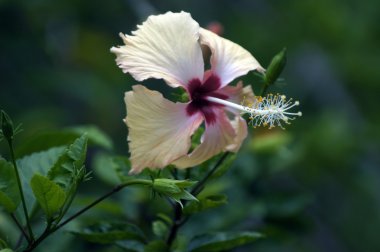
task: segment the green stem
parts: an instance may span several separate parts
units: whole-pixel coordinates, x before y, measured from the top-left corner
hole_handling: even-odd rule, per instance
[[[28,252],[33,250],[45,239],[52,233],[50,229],[50,225],[48,225],[45,229],[44,231],[39,238],[29,245],[24,251],[24,252]]]
[[[191,195],[192,194],[195,196],[199,194],[203,189],[203,188],[207,181],[215,172],[227,157],[230,153],[231,152],[225,152],[215,165],[206,175],[203,179],[199,181],[191,191]]]
[[[24,229],[17,219],[13,213],[10,214],[12,219],[15,223],[21,232],[22,234],[21,238],[23,235],[30,244],[31,241]]]
[[[62,219],[69,209],[76,195],[77,191],[77,184],[76,184],[70,189],[69,193],[70,197],[65,200],[63,209],[61,211],[59,215],[55,221],[56,224],[58,224]]]
[[[97,199],[87,206],[83,208],[58,225],[52,228],[48,227],[45,230],[42,235],[25,249],[24,252],[29,252],[33,250],[43,241],[49,236],[67,224],[87,211],[99,203],[115,193],[128,186],[137,184],[144,185],[151,185],[152,181],[151,180],[139,179],[134,179],[136,180],[131,180],[117,186],[113,188],[113,189]]]
[[[22,187],[21,181],[16,162],[13,147],[12,140],[8,140],[8,144],[10,149],[11,157],[15,171],[17,180],[18,187],[22,203],[24,215],[25,215],[26,223],[29,234],[29,236],[30,240],[28,240],[29,242],[34,240],[34,237],[33,232],[31,227],[29,218],[28,213],[27,206],[26,208],[26,203]]]
[[[190,179],[191,175],[191,169],[186,169],[185,178],[186,179]]]
[[[71,221],[85,212],[102,201],[110,196],[115,193],[126,187],[134,184],[147,185],[151,185],[152,181],[151,180],[137,179],[136,180],[132,180],[119,185],[115,187],[109,192],[105,194],[93,202],[89,205],[85,207],[67,219],[63,222],[56,226],[53,230],[53,232],[59,229]]]
[[[175,168],[170,168],[170,171],[172,175],[174,178],[174,179],[178,180],[178,170]]]
[[[270,85],[265,82],[260,93],[260,96],[264,96],[266,93],[269,86]]]
[[[179,229],[187,220],[187,218],[183,218],[183,214],[181,205],[177,202],[174,206],[174,211],[173,224],[170,230],[166,243],[169,246],[171,246],[177,235]],[[206,183],[217,170],[219,167],[227,157],[229,154],[229,152],[225,152],[222,156],[214,166],[205,176],[202,180],[199,181],[191,191],[191,193],[195,196],[199,194],[203,189]]]
[[[169,248],[175,239],[178,231],[181,225],[182,221],[182,214],[183,214],[181,205],[178,203],[177,202],[174,206],[174,213],[173,224],[172,226],[166,242]]]

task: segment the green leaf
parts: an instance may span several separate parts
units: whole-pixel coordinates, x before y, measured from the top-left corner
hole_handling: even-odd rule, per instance
[[[262,235],[258,233],[254,232],[231,232],[227,233],[221,232],[213,233],[201,235],[194,237],[191,241],[189,245],[189,252],[208,252],[227,251],[233,248],[247,244],[253,242],[262,237]]]
[[[85,133],[87,134],[89,141],[90,145],[98,146],[109,150],[113,148],[113,144],[109,137],[103,132],[95,126],[90,125],[88,126],[82,126],[63,129],[55,131],[45,132],[40,133],[30,138],[27,142],[20,145],[20,147],[16,149],[16,155],[21,156],[28,155],[32,153],[48,149],[57,146],[61,146],[68,145],[76,139]]]
[[[192,194],[185,190],[182,190],[180,193],[172,195],[171,197],[176,200],[178,201],[182,199],[184,200],[193,201],[198,201],[198,199],[192,195]]]
[[[139,241],[131,240],[124,240],[120,241],[117,241],[115,244],[121,248],[126,252],[144,252],[144,250],[145,244]]]
[[[49,171],[58,160],[63,153],[65,152],[66,148],[64,145],[59,147],[55,147],[41,152],[34,153],[17,160],[17,164],[19,168],[20,176],[25,180],[24,182],[28,184],[31,179],[35,173],[39,173],[43,175],[47,175]]]
[[[166,224],[171,225],[173,224],[173,220],[167,215],[163,213],[158,213],[157,216],[157,218],[165,222]]]
[[[13,252],[13,250],[8,248],[7,248],[0,250],[0,252]]]
[[[156,252],[161,251],[163,252],[170,251],[168,247],[164,241],[160,240],[155,240],[146,245],[144,249],[144,252]]]
[[[20,196],[17,184],[16,176],[14,168],[12,164],[1,158],[0,159],[0,206],[4,206],[5,210],[11,213],[15,211],[20,202]]]
[[[122,222],[114,223],[107,223],[101,222],[90,226],[85,228],[85,229],[77,231],[78,230],[69,231],[72,233],[79,236],[84,239],[90,242],[96,243],[107,244],[112,243],[123,240],[132,240],[141,242],[145,242],[146,239],[144,233],[135,225],[128,223],[120,223]]]
[[[78,137],[84,134],[87,134],[89,140],[89,144],[99,146],[104,148],[108,150],[110,150],[113,148],[113,144],[111,138],[109,137],[102,131],[96,126],[92,125],[87,125],[89,126],[79,126],[67,129],[69,130],[67,131],[73,131],[71,132],[77,133],[77,137]]]
[[[227,196],[219,194],[220,195],[212,195],[201,198],[198,198],[198,201],[194,201],[190,202],[185,206],[183,210],[184,214],[191,214],[203,211],[211,208],[215,208],[225,204],[227,204]]]
[[[153,232],[158,238],[162,238],[166,237],[167,233],[169,229],[165,222],[164,222],[160,220],[157,220],[152,223],[152,228]]]
[[[61,155],[65,152],[66,148],[64,147],[55,147],[48,150],[41,152],[35,153],[17,160],[17,164],[19,169],[20,176],[23,186],[24,193],[27,206],[33,206],[36,202],[29,184],[33,176],[37,173],[46,176],[51,168],[57,161]]]
[[[0,192],[0,206],[4,207],[6,211],[10,213],[14,212],[17,208],[17,205],[13,202],[12,198],[8,197],[6,194],[1,191]]]
[[[75,140],[73,144],[70,145],[67,153],[70,158],[74,161],[74,165],[77,167],[78,167],[82,166],[84,162],[86,157],[87,147],[88,137],[86,133],[80,137]]]
[[[78,183],[84,179],[85,175],[84,162],[86,157],[88,137],[84,134],[73,142],[59,158],[57,161],[48,173],[48,177],[52,180],[60,185],[65,191],[69,191],[72,185]]]
[[[198,199],[192,195],[192,194],[185,190],[183,190],[179,193],[170,195],[169,197],[179,204],[180,204],[181,208],[183,208],[183,205],[181,200],[196,201],[198,201]]]
[[[116,185],[120,183],[121,183],[122,179],[119,175],[120,166],[122,166],[123,165],[118,163],[117,158],[104,153],[100,153],[95,156],[93,160],[93,166],[94,172],[97,177],[98,178],[111,185]],[[126,176],[125,175],[121,176],[126,178]]]
[[[189,240],[187,239],[186,235],[177,235],[173,243],[170,248],[170,251],[173,252],[188,252],[188,244]]]
[[[48,179],[48,178],[38,174],[35,174],[31,181],[31,187],[36,198],[41,207],[45,213],[48,220],[51,220],[54,214],[64,205],[66,197],[66,193],[62,189],[62,188],[52,181]]]
[[[6,242],[2,239],[0,237],[0,249],[5,249],[9,247],[7,243],[8,242]]]

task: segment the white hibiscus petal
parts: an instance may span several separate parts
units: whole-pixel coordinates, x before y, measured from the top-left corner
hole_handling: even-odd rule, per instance
[[[226,150],[233,152],[238,152],[238,151],[240,148],[243,141],[247,136],[248,135],[247,124],[245,120],[239,116],[236,116],[234,121],[231,122],[231,124],[235,131],[236,135],[232,143],[226,147]]]
[[[219,36],[212,32],[202,28],[200,30],[200,40],[201,44],[205,44],[210,48],[212,53],[211,60],[212,71],[221,78],[222,86],[224,86],[228,84],[236,78],[246,74],[252,70],[264,71],[264,70],[255,58],[246,50],[240,46],[230,41]]]
[[[191,136],[203,121],[201,114],[197,113],[189,117],[186,112],[186,108],[187,104],[179,103],[174,103],[164,98],[160,92],[150,90],[141,85],[134,85],[132,91],[126,92],[125,96],[125,100],[127,108],[127,116],[125,121],[129,129],[129,147],[131,154],[131,159],[132,166],[131,173],[139,173],[146,167],[154,169],[157,168],[163,168],[179,157],[186,155],[191,145]]]
[[[227,149],[228,146],[231,146],[230,149],[234,149],[235,141],[237,135],[230,121],[224,111],[220,109],[216,111],[216,121],[210,125],[206,125],[206,129],[204,134],[202,137],[202,141],[191,153],[180,158],[174,161],[173,164],[177,166],[177,168],[186,168],[198,165],[207,160],[213,156]]]
[[[228,96],[228,101],[236,103],[243,103],[247,102],[251,103],[256,99],[251,86],[249,85],[243,87],[243,82],[239,81],[236,86],[229,85],[222,88],[217,91],[219,93]]]
[[[112,47],[110,51],[117,55],[116,61],[118,66],[122,69],[124,73],[130,73],[136,80],[141,81],[150,78],[164,79],[171,87],[186,86],[191,79],[197,78],[203,80],[204,64],[201,49],[198,42],[199,36],[199,26],[197,22],[193,20],[190,14],[185,12],[177,13],[167,12],[166,14],[154,16],[150,16],[143,24],[138,26],[138,30],[132,32],[132,36],[120,34],[125,44],[124,46],[116,47]]]

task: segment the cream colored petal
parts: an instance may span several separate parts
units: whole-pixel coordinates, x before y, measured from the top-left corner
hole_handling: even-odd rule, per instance
[[[132,32],[133,36],[120,34],[125,44],[124,46],[116,47],[111,47],[111,52],[117,55],[116,61],[118,66],[122,69],[124,73],[130,73],[136,80],[141,81],[150,78],[164,79],[171,87],[186,86],[189,81],[194,78],[203,79],[204,65],[201,49],[198,42],[199,36],[199,26],[197,22],[193,20],[189,13],[182,12],[178,13],[167,12],[166,14],[154,16],[150,16],[136,31]]]
[[[256,99],[251,86],[249,85],[243,87],[243,82],[240,80],[236,86],[232,86],[228,85],[217,91],[228,96],[228,100],[232,102],[246,106],[250,106],[257,101]],[[236,114],[235,119],[231,123],[235,131],[236,135],[232,144],[228,145],[225,149],[232,152],[237,152],[240,148],[243,141],[248,135],[247,126],[247,122],[239,115],[240,111],[235,110],[231,108],[227,107],[226,109]]]
[[[160,92],[150,90],[141,85],[134,85],[132,91],[126,92],[125,96],[125,100],[127,108],[127,116],[125,121],[129,129],[129,134],[128,136],[132,167],[131,172],[135,174],[140,172],[146,167],[154,169],[159,168],[163,168],[179,157],[186,155],[191,145],[191,136],[202,122],[203,118],[201,114],[197,113],[190,117],[186,113],[186,104],[180,103],[174,103],[164,98]]]
[[[202,28],[200,30],[200,42],[205,45],[209,46],[212,52],[211,61],[212,71],[218,75],[221,79],[222,85],[223,87],[238,77],[246,74],[252,70],[264,71],[264,70],[254,57],[246,50],[240,46],[230,41],[219,36],[212,32]]]
[[[230,145],[232,150],[235,143],[236,133],[224,111],[220,109],[216,111],[217,115],[216,122],[211,125],[206,125],[206,129],[204,135],[202,136],[202,140],[201,144],[194,149],[191,153],[180,158],[174,161],[173,164],[180,168],[186,168],[194,166],[199,164],[207,160],[213,156],[225,150]]]
[[[219,90],[217,92],[225,95],[228,96],[228,101],[233,102],[239,104],[246,104],[251,103],[256,99],[253,92],[252,87],[249,85],[243,87],[243,82],[239,81],[236,86],[232,86],[230,85],[224,87]]]
[[[243,141],[247,136],[248,134],[247,128],[247,124],[245,120],[239,116],[236,116],[234,121],[231,122],[233,128],[234,128],[236,135],[234,139],[233,143],[232,143],[226,147],[226,150],[233,152],[237,152],[240,148]]]
[[[256,100],[256,99],[251,86],[249,85],[243,87],[243,82],[239,81],[237,85],[235,86],[228,85],[219,90],[218,89],[218,93],[228,96],[228,101],[246,106],[251,106]],[[225,107],[231,112],[236,113],[240,113],[240,111],[229,107]]]

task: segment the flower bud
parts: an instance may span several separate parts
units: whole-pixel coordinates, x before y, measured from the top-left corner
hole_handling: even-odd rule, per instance
[[[155,179],[152,186],[153,190],[158,193],[162,195],[164,195],[170,198],[176,202],[183,207],[181,200],[193,200],[197,201],[197,198],[192,195],[192,194],[185,190],[185,188],[189,187],[195,184],[196,182],[197,181],[182,180],[178,180],[161,178],[159,179]]]
[[[195,184],[196,183],[195,181],[183,180],[177,180],[161,178],[159,179],[155,179],[153,182],[153,189],[158,192],[162,194],[171,195],[179,194],[183,192],[185,188],[189,187]]]
[[[283,49],[283,50],[274,56],[267,69],[265,74],[265,78],[264,79],[267,85],[270,85],[274,83],[278,78],[282,72],[286,64],[286,48]]]
[[[170,194],[168,195],[180,193],[182,190],[181,188],[176,185],[175,180],[167,179],[155,179],[153,183],[153,189],[159,193],[166,194]]]
[[[12,139],[13,139],[14,132],[13,123],[9,116],[4,112],[6,111],[1,110],[1,123],[2,133],[5,138],[9,141]]]

